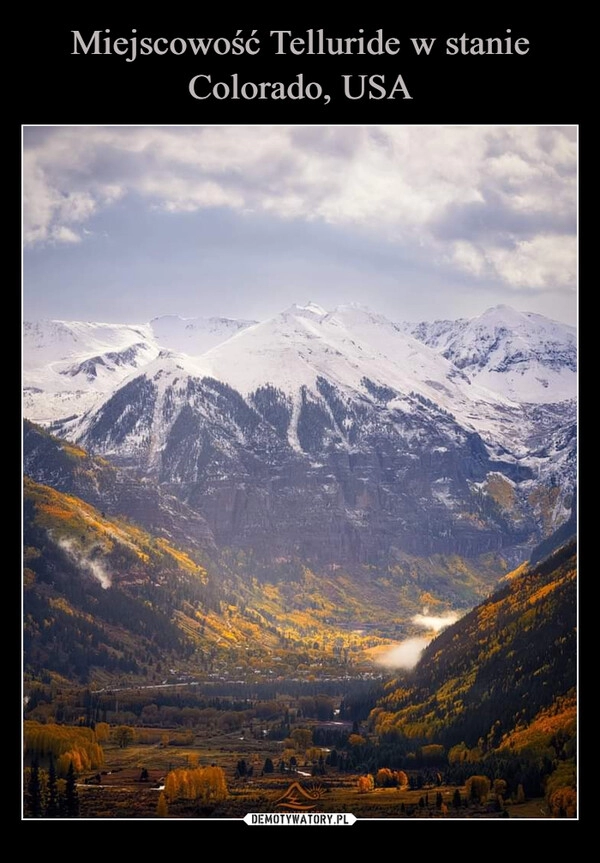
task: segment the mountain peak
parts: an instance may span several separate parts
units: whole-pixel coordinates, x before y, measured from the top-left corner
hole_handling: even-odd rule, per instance
[[[294,303],[285,311],[292,314],[313,317],[322,318],[327,315],[327,310],[318,304],[308,300],[307,304],[301,305]]]

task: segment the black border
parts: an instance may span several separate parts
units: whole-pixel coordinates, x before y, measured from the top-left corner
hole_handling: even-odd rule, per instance
[[[283,124],[520,125],[576,125],[581,127],[594,92],[583,73],[593,55],[588,23],[563,8],[541,8],[535,15],[503,6],[483,17],[455,8],[441,17],[433,6],[407,16],[404,4],[398,5],[394,14],[375,9],[370,14],[341,12],[338,23],[319,13],[305,14],[301,24],[289,12],[280,13],[264,26],[260,12],[223,8],[220,15],[194,4],[187,15],[177,20],[164,13],[154,21],[144,12],[122,15],[99,8],[95,14],[53,14],[49,11],[32,12],[30,19],[4,32],[5,50],[12,48],[6,85],[20,159],[22,125],[121,125]],[[72,56],[73,30],[88,34],[109,28],[113,36],[129,36],[135,26],[139,36],[233,36],[238,28],[247,36],[256,28],[264,46],[259,57],[209,57],[205,59],[169,56],[142,58],[131,64],[116,56]],[[200,73],[211,74],[216,81],[238,72],[241,80],[292,81],[298,73],[323,84],[324,90],[338,93],[328,106],[313,101],[195,101],[188,93],[189,78]],[[369,37],[382,27],[385,37],[396,36],[406,48],[399,57],[275,57],[269,30],[290,28],[297,36],[321,27],[330,36],[356,36],[361,26]],[[503,36],[507,28],[531,42],[527,56],[446,56],[441,46],[449,36]],[[343,74],[385,74],[388,82],[401,73],[413,99],[347,101],[342,97],[340,80]],[[372,829],[380,835],[412,820],[394,821],[358,821],[349,831],[335,832],[332,837],[337,847]],[[262,835],[241,822],[201,820],[201,839],[210,824],[225,831],[226,839],[255,843]],[[437,44],[429,57],[416,58],[407,43],[411,36],[436,36]],[[284,848],[280,840],[291,837],[288,832],[269,833],[270,847]],[[49,821],[28,819],[21,824],[45,824]],[[17,754],[18,786],[23,763]],[[21,212],[21,190],[19,181],[18,206]],[[429,823],[459,823],[439,820]]]

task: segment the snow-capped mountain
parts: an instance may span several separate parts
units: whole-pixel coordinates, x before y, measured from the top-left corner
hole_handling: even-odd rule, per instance
[[[131,325],[66,321],[24,322],[23,340],[24,415],[33,421],[46,423],[72,415],[81,415],[117,386],[133,371],[140,369],[159,355],[161,349],[180,351],[196,356],[255,322],[216,317],[187,319],[176,316],[155,317],[149,324]]]
[[[70,321],[43,321],[34,323],[24,322],[23,353],[24,415],[34,421],[47,422],[69,415],[79,415],[93,406],[100,397],[110,392],[134,370],[141,368],[157,355],[159,350],[150,327]]]
[[[502,305],[490,309],[474,319],[444,320],[414,324],[400,323],[401,329],[438,351],[472,380],[497,393],[501,393],[518,402],[537,403],[557,402],[575,397],[577,364],[576,329],[536,314],[518,312],[508,306]]]
[[[265,556],[298,556],[322,561],[389,562],[404,553],[427,554],[441,552],[475,555],[500,549],[516,557],[568,517],[575,480],[574,402],[549,390],[547,404],[523,404],[474,380],[475,354],[456,350],[457,364],[440,343],[425,344],[402,327],[360,306],[341,306],[331,312],[312,304],[292,307],[262,323],[237,327],[234,334],[197,356],[160,348],[154,323],[148,336],[149,362],[133,369],[81,416],[62,422],[56,430],[102,454],[156,479],[205,517],[219,545],[244,548]],[[497,324],[483,328],[481,358],[497,356],[487,335]],[[507,324],[502,332],[505,345],[515,343]],[[466,346],[469,328],[459,321]]]
[[[157,343],[163,348],[196,356],[201,354],[244,329],[256,323],[255,321],[239,320],[220,317],[196,318],[184,318],[174,315],[167,315],[152,319],[149,326]]]

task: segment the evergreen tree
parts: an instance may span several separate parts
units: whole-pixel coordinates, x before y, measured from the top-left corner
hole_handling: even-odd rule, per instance
[[[46,809],[46,816],[50,818],[58,817],[59,813],[59,804],[57,782],[56,772],[54,760],[52,753],[50,752],[49,761]]]
[[[76,787],[75,774],[73,764],[71,760],[66,777],[65,798],[65,814],[69,817],[75,817],[79,815],[79,802],[78,793]]]
[[[452,801],[452,806],[457,809],[460,808],[461,804],[461,797],[460,792],[458,788],[455,788]]]
[[[264,774],[270,773],[269,774],[274,772],[274,767],[272,759],[268,757],[266,757],[263,769]]]
[[[40,817],[42,814],[42,803],[41,786],[39,772],[39,765],[37,759],[32,762],[27,788],[26,802],[28,814],[32,817]]]

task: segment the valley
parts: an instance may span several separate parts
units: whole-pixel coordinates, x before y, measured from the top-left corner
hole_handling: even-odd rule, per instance
[[[573,817],[576,803],[576,372],[574,330],[544,318],[496,306],[476,319],[399,325],[361,306],[341,306],[330,312],[309,302],[263,321],[163,318],[138,326],[58,321],[30,323],[25,327],[23,583],[25,817],[225,818],[270,811],[295,781],[318,811],[390,818]]]

